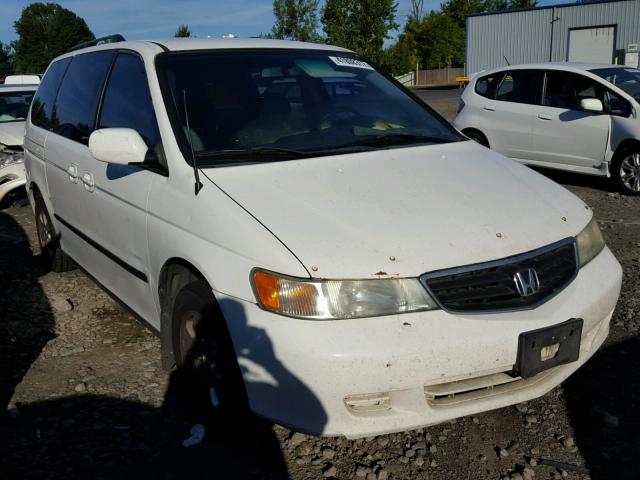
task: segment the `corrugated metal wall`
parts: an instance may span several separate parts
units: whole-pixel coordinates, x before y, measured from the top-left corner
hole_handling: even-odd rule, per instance
[[[616,25],[616,49],[626,49],[629,43],[640,43],[640,0],[624,0],[603,3],[566,5],[556,7],[485,15],[471,16],[467,18],[466,73],[471,74],[479,71],[506,65],[505,55],[511,64],[551,61],[565,61],[567,56],[569,29],[573,28],[609,25]],[[551,20],[557,18],[552,28]]]

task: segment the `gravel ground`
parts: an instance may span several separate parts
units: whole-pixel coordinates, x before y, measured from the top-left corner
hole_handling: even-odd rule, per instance
[[[11,207],[0,210],[0,434],[0,479],[96,478],[111,479],[122,478],[295,479],[350,478],[370,480],[399,479],[539,479],[558,478],[606,480],[638,478],[636,462],[640,449],[640,315],[640,198],[623,197],[610,191],[606,182],[597,179],[545,172],[549,177],[569,187],[593,208],[607,241],[624,268],[623,292],[612,321],[612,331],[602,350],[564,384],[535,401],[419,430],[353,441],[305,436],[264,422],[209,428],[205,442],[190,448],[181,447],[191,426],[177,395],[181,382],[160,368],[159,341],[80,271],[57,274],[44,272],[39,262],[33,217],[29,207]],[[545,464],[545,459],[567,463],[557,467]]]

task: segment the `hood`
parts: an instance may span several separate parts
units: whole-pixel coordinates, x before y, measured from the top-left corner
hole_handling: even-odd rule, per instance
[[[250,212],[287,246],[300,260],[312,276],[322,278],[365,278],[384,275],[417,276],[425,272],[502,258],[535,249],[576,234],[587,224],[592,214],[586,205],[567,190],[530,169],[470,141],[438,145],[393,149],[326,157],[212,169],[207,172],[213,182]]]
[[[19,121],[17,122],[10,122],[0,123],[0,144],[7,146],[21,146],[23,145],[25,130],[25,121]]]

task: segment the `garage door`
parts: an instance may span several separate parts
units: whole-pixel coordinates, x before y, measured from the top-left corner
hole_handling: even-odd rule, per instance
[[[568,61],[573,62],[600,63],[612,64],[613,59],[615,35],[615,26],[607,26],[605,27],[598,27],[569,30],[569,38]]]

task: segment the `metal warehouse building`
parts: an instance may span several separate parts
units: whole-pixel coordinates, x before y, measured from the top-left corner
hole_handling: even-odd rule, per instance
[[[566,4],[529,9],[472,15],[467,17],[466,73],[471,74],[486,69],[514,64],[554,61],[566,61],[600,63],[621,63],[638,68],[638,44],[640,40],[640,0],[621,0],[617,1]]]

